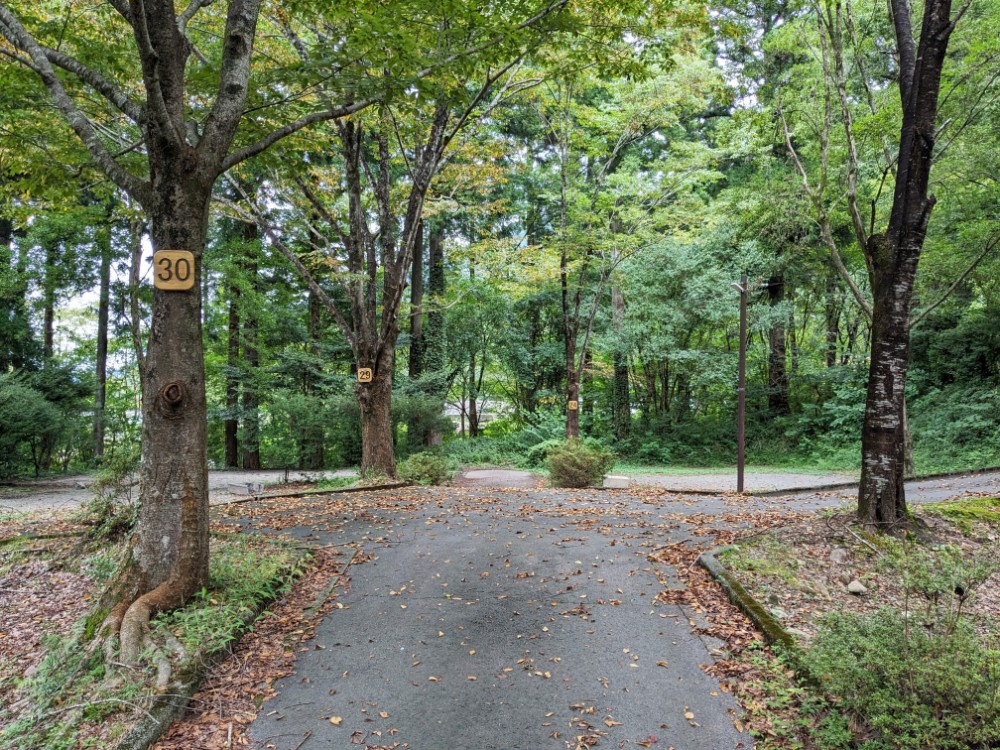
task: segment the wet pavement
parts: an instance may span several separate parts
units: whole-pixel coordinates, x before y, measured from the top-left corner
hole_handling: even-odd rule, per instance
[[[317,632],[310,649],[299,654],[295,673],[278,684],[279,695],[265,704],[250,734],[262,747],[290,750],[363,747],[380,748],[511,750],[516,748],[641,747],[717,750],[753,747],[752,738],[736,730],[737,704],[700,666],[711,661],[710,644],[691,631],[688,611],[656,600],[671,572],[648,563],[647,555],[658,546],[692,537],[684,514],[706,507],[701,501],[644,502],[636,496],[603,492],[442,490],[416,489],[397,501],[388,493],[358,497],[355,513],[340,506],[326,515],[313,503],[294,512],[307,523],[284,530],[312,543],[354,547],[358,556],[349,569],[350,586]],[[251,525],[265,528],[275,517],[258,517]]]

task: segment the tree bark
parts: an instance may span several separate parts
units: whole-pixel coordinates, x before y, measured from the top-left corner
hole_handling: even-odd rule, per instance
[[[629,382],[628,353],[623,343],[624,315],[624,297],[620,288],[616,284],[612,289],[612,323],[616,334],[617,342],[613,356],[612,412],[613,434],[617,441],[625,441],[630,437],[631,415],[631,408]]]
[[[782,416],[790,413],[789,394],[789,383],[787,371],[786,340],[786,329],[784,319],[774,323],[769,332],[768,383],[768,411],[774,416]],[[774,275],[770,280],[767,288],[771,307],[777,307],[784,301],[784,276]]]
[[[420,377],[424,369],[423,311],[424,283],[424,261],[423,222],[418,228],[413,253],[410,288],[410,303],[411,307],[410,326],[409,376],[412,381]]]
[[[229,296],[226,389],[226,418],[224,422],[224,439],[225,443],[224,460],[226,468],[235,469],[239,467],[239,421],[238,417],[240,398],[240,379],[238,374],[240,367],[240,287],[238,282],[229,284]]]
[[[103,459],[105,438],[107,381],[108,337],[110,297],[110,286],[112,251],[111,247],[110,228],[100,230],[99,239],[101,257],[99,289],[97,344],[96,359],[96,385],[93,430],[94,455],[95,461],[99,463]]]
[[[918,46],[914,42],[907,0],[890,0],[900,65],[900,93],[903,114],[892,207],[886,234],[869,237],[868,251],[874,300],[869,379],[862,439],[862,471],[858,503],[858,520],[867,527],[887,532],[908,523],[904,484],[905,460],[905,385],[908,361],[910,307],[918,263],[935,198],[929,194],[929,179],[932,164],[941,77],[952,28],[951,0],[926,0]]]
[[[142,379],[142,456],[140,468],[140,495],[142,500],[138,522],[130,544],[131,551],[109,593],[120,602],[109,615],[109,623],[115,631],[120,625],[122,658],[127,664],[136,662],[150,617],[157,612],[178,607],[208,584],[207,413],[203,349],[201,343],[201,286],[197,284],[183,292],[154,289],[152,320]],[[195,277],[200,279],[211,185],[197,184],[183,164],[176,164],[176,172],[162,181],[149,211],[153,249],[188,249],[195,257]]]
[[[397,475],[391,416],[392,377],[392,352],[387,348],[378,355],[375,362],[361,363],[361,367],[370,366],[374,372],[371,383],[358,383],[355,388],[360,411],[362,442],[362,456],[361,471],[362,475],[382,475],[393,478]]]

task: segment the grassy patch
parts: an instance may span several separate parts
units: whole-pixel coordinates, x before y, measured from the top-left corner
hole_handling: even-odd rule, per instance
[[[935,514],[959,524],[964,531],[968,532],[975,523],[984,523],[1000,525],[1000,498],[989,497],[985,498],[967,498],[923,505],[921,511]]]
[[[798,581],[799,565],[795,549],[774,536],[764,535],[750,545],[735,547],[724,552],[721,556],[726,566],[737,571],[743,571],[790,586],[796,585]]]
[[[226,647],[246,629],[263,606],[280,595],[301,572],[302,553],[288,545],[257,539],[229,537],[213,541],[209,585],[184,608],[155,619],[152,624],[153,640],[162,646],[163,654],[149,654],[137,671],[108,670],[102,651],[86,640],[87,618],[79,619],[69,636],[46,636],[43,641],[45,656],[33,674],[18,676],[14,701],[0,710],[0,747],[11,750],[65,750],[80,748],[106,748],[122,735],[131,722],[150,709],[155,697],[156,658],[168,657],[174,676],[190,674],[204,658]],[[101,580],[111,572],[110,555],[102,552],[91,557],[83,567]],[[92,731],[80,731],[89,725]],[[83,740],[96,735],[99,739]]]

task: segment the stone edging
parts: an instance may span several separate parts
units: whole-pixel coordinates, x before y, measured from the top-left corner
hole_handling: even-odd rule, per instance
[[[307,497],[317,495],[347,494],[397,489],[412,486],[411,482],[397,482],[380,485],[361,486],[332,489],[312,489],[289,492],[276,492],[261,494],[251,494],[245,497],[237,498],[216,504],[216,507],[223,505],[240,504],[260,500],[265,500],[281,498],[288,498]]]
[[[753,597],[728,569],[720,563],[716,556],[729,549],[734,549],[734,545],[728,545],[700,554],[696,562],[708,571],[726,594],[730,601],[748,617],[763,634],[768,644],[780,644],[786,653],[794,653],[798,649],[793,637],[769,611]]]

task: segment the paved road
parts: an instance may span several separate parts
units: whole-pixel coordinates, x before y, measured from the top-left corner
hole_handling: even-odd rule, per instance
[[[628,492],[432,488],[304,500],[289,510],[283,502],[232,506],[223,512],[253,528],[275,526],[311,542],[358,550],[340,605],[319,627],[312,648],[299,654],[296,672],[278,685],[279,695],[266,704],[250,735],[263,747],[285,750],[324,748],[381,748],[502,750],[604,746],[721,750],[753,747],[752,739],[734,728],[738,707],[701,668],[716,645],[694,633],[689,622],[698,615],[655,598],[676,574],[646,561],[652,548],[690,538],[703,523],[728,527],[749,520],[748,514],[850,505],[856,495],[850,490],[777,497],[646,495]],[[1000,493],[1000,473],[913,483],[907,487],[911,503],[962,495]]]
[[[356,544],[360,560],[350,567],[350,587],[315,635],[314,648],[299,654],[296,673],[279,684],[279,695],[265,705],[251,733],[261,746],[281,750],[400,746],[418,750],[494,750],[576,748],[597,741],[601,747],[640,747],[716,750],[753,747],[752,739],[734,728],[737,705],[699,666],[711,660],[709,646],[691,631],[688,612],[655,599],[664,586],[647,556],[654,547],[688,537],[692,528],[683,519],[695,503],[677,499],[656,506],[627,495],[601,492],[512,491],[419,489],[398,500],[389,494],[353,496],[354,508],[340,504],[325,510],[316,498],[293,510],[304,524],[288,530],[314,543]],[[257,508],[243,515],[257,516],[254,525],[285,524]]]
[[[0,512],[27,513],[54,510],[75,510],[84,506],[92,500],[94,494],[91,486],[95,477],[88,475],[70,475],[36,480],[25,479],[0,484]],[[234,485],[259,484],[276,484],[291,481],[313,481],[322,477],[356,476],[356,471],[344,470],[323,472],[264,470],[260,471],[209,471],[210,500],[214,504],[226,502],[247,494],[234,491]],[[131,492],[138,493],[138,487],[134,484]]]

